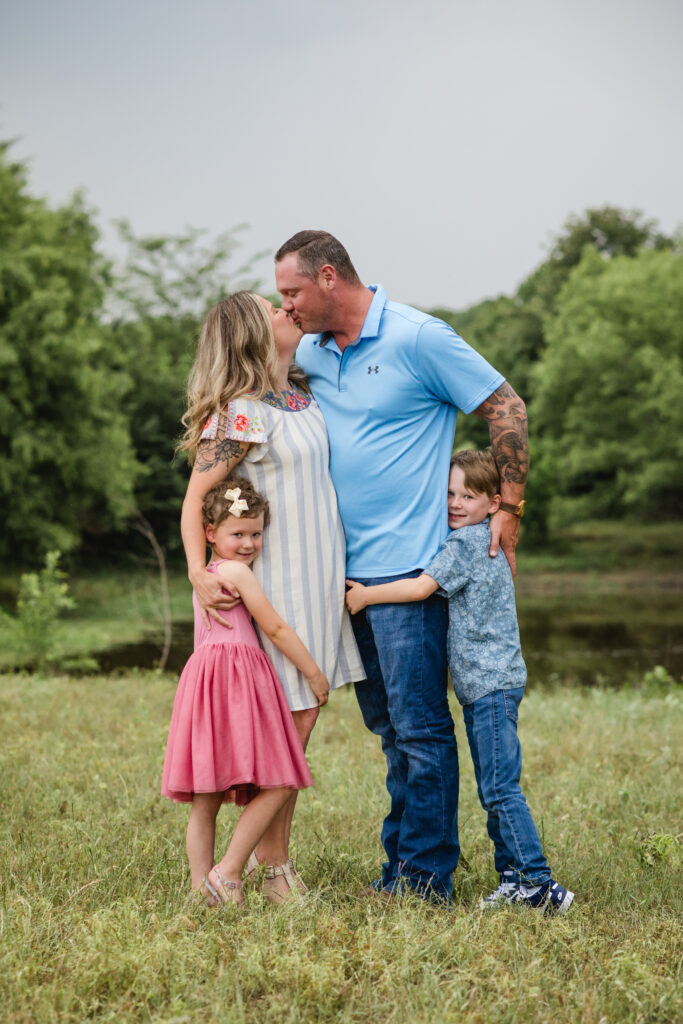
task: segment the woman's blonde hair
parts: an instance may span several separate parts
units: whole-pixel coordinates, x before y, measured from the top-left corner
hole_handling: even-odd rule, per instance
[[[195,360],[189,375],[187,387],[187,410],[182,419],[185,431],[177,449],[189,451],[192,462],[206,421],[214,413],[223,411],[231,400],[246,394],[255,399],[261,399],[270,390],[277,392],[278,359],[271,322],[264,305],[253,293],[242,291],[225,298],[210,310],[201,327]],[[292,364],[289,374],[291,380],[308,391],[306,377],[301,369]]]

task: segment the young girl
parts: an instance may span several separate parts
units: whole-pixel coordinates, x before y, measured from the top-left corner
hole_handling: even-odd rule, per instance
[[[206,888],[210,904],[243,903],[241,875],[248,857],[294,790],[313,784],[301,743],[279,681],[256,636],[250,617],[302,673],[322,706],[328,699],[329,683],[297,635],[272,608],[249,567],[261,549],[269,512],[268,504],[245,478],[233,477],[210,489],[203,502],[203,519],[206,538],[213,550],[209,570],[238,591],[242,602],[223,614],[229,624],[214,623],[210,631],[206,628],[194,593],[195,648],[180,678],[170,725],[162,782],[162,794],[173,800],[192,803],[187,833],[187,851],[193,889]],[[245,806],[224,857],[213,867],[216,816],[224,800]]]

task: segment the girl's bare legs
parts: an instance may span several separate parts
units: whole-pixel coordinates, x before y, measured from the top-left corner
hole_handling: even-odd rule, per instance
[[[243,870],[249,855],[290,797],[292,790],[284,787],[263,790],[246,805],[237,822],[226,853],[216,866],[222,877],[228,882],[240,882]],[[207,876],[212,884],[221,894],[223,898],[232,898],[235,903],[242,903],[243,899],[239,889],[222,889],[220,881],[215,872],[207,870]]]
[[[293,791],[287,801],[263,835],[255,851],[259,863],[273,865],[282,865],[288,860],[291,825],[297,799],[298,791]],[[305,751],[319,713],[318,707],[292,712],[295,725]],[[284,899],[289,893],[288,883],[282,875],[269,880],[269,889]]]
[[[203,885],[203,880],[213,866],[214,860],[215,832],[216,818],[224,797],[224,793],[199,793],[193,795],[192,805],[187,830],[186,848],[191,874],[191,882],[193,889],[198,889]]]

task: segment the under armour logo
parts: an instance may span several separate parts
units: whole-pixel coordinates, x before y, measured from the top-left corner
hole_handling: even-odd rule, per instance
[[[377,374],[379,371],[379,366],[371,367],[373,366],[368,366],[368,374],[372,374],[373,373]]]

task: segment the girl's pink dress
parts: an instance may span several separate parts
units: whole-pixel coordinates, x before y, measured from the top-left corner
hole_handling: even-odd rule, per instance
[[[244,805],[262,788],[285,787],[297,789],[312,785],[310,770],[281,685],[268,658],[260,647],[249,613],[242,603],[221,614],[232,623],[232,630],[213,621],[210,631],[205,627],[194,593],[195,646],[179,680],[169,731],[162,781],[162,795],[179,802],[191,802],[194,793],[225,792],[225,799]],[[215,573],[219,562],[211,562],[208,568]]]

